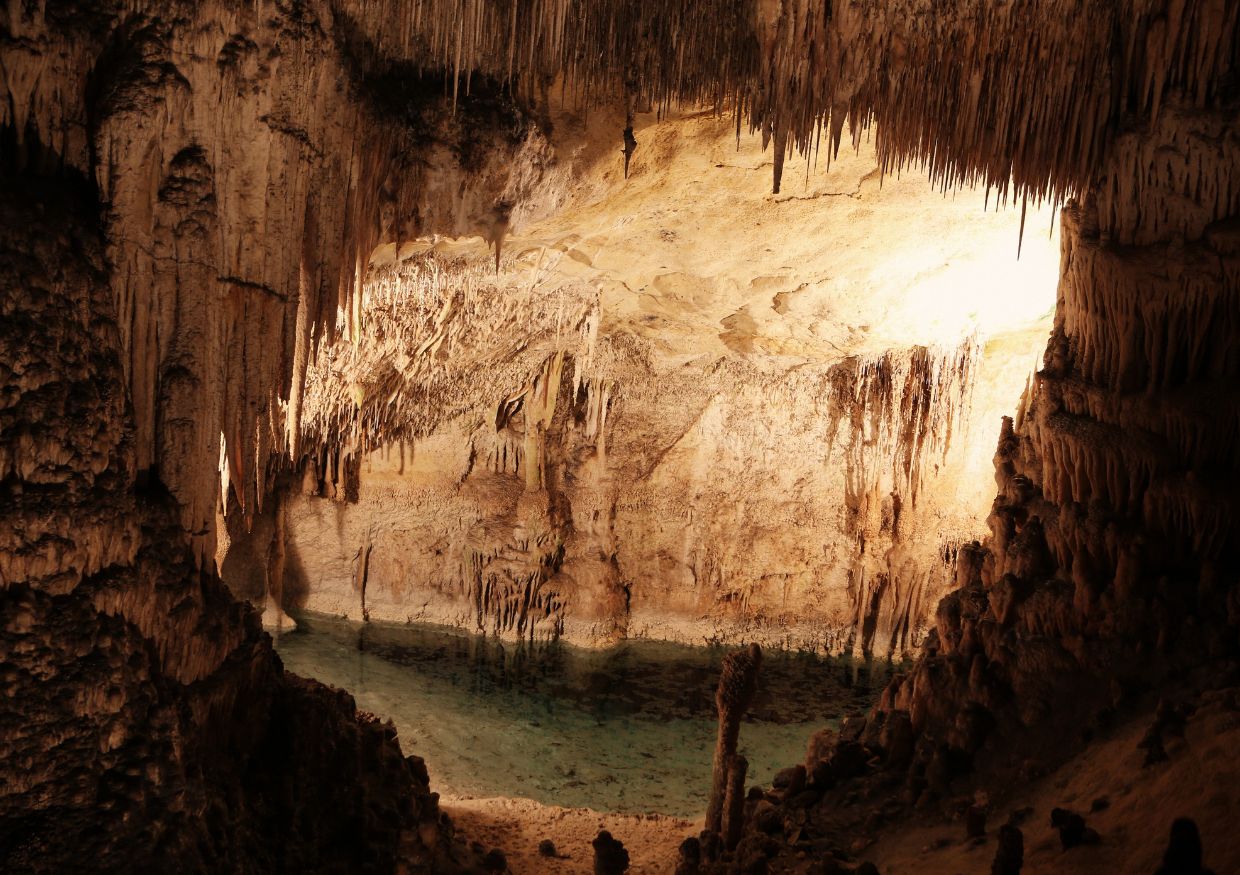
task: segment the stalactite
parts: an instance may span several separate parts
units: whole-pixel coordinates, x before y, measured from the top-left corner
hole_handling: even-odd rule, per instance
[[[10,3],[2,14],[0,158],[21,177],[90,179],[91,201],[58,228],[46,198],[4,207],[5,284],[0,336],[13,367],[0,372],[0,465],[6,660],[23,667],[12,701],[68,690],[68,701],[41,702],[46,721],[69,727],[54,747],[15,723],[13,762],[47,762],[37,797],[0,796],[52,853],[63,853],[45,821],[91,845],[80,789],[123,771],[142,806],[182,814],[160,826],[179,868],[202,869],[237,824],[289,823],[305,831],[282,846],[318,863],[313,811],[264,811],[264,800],[295,797],[281,776],[246,777],[259,802],[234,811],[194,777],[288,740],[285,725],[331,728],[297,735],[296,763],[338,751],[342,775],[381,752],[384,768],[357,773],[399,803],[379,831],[391,844],[437,819],[422,773],[346,703],[284,677],[252,620],[197,563],[211,556],[216,503],[257,516],[283,453],[303,458],[324,494],[356,499],[363,455],[384,441],[426,434],[450,414],[500,426],[497,403],[532,404],[505,413],[508,435],[472,430],[499,470],[525,473],[505,554],[482,529],[464,555],[480,625],[531,635],[535,623],[563,624],[565,593],[545,585],[559,569],[566,526],[537,426],[571,407],[560,366],[571,355],[593,445],[601,456],[608,422],[639,405],[678,400],[622,380],[626,339],[598,343],[597,297],[589,291],[552,302],[534,282],[526,298],[455,292],[422,306],[403,292],[415,331],[386,347],[366,284],[375,245],[431,232],[480,233],[496,248],[487,272],[503,272],[506,234],[530,180],[510,170],[548,154],[514,103],[536,104],[556,77],[580,107],[615,98],[622,82],[658,112],[680,101],[726,109],[772,144],[775,188],[789,149],[808,154],[825,132],[829,154],[873,124],[883,173],[922,169],[944,190],[983,184],[1003,204],[1080,196],[1067,214],[1061,300],[1045,364],[1001,438],[989,545],[955,549],[958,591],[941,604],[925,658],[886,696],[941,753],[978,754],[986,716],[1056,744],[1086,715],[1073,712],[1130,672],[1141,682],[1159,654],[1234,653],[1235,589],[1222,573],[1237,563],[1238,210],[1235,75],[1240,57],[1237,3],[1090,2],[924,4],[646,0],[386,0],[349,7],[329,2],[179,5],[129,0],[116,4]],[[905,636],[928,580],[878,553],[924,499],[934,456],[954,446],[972,360],[920,352],[782,380],[745,372],[747,390],[834,420],[847,471],[846,523],[856,538],[852,620],[861,649]],[[743,561],[714,546],[684,556],[684,565],[742,612],[758,602],[757,582],[729,587]],[[342,782],[311,769],[311,797],[360,824],[376,815]],[[166,844],[135,832],[97,864],[140,868]],[[595,572],[614,595],[622,587],[605,521]],[[520,324],[522,343],[507,349],[467,327]],[[726,361],[691,377],[708,388],[747,367]],[[272,735],[212,737],[209,728],[253,726]],[[724,420],[703,402],[684,428]],[[447,410],[420,404],[430,392],[453,400]],[[444,377],[447,356],[469,365]],[[655,472],[665,447],[641,461]]]
[[[1234,651],[1236,622],[1230,591],[1240,537],[1240,459],[1234,449],[1240,433],[1240,357],[1234,355],[1240,340],[1237,204],[1225,185],[1240,151],[1234,106],[1205,113],[1155,86],[1153,99],[1164,102],[1157,118],[1143,130],[1123,134],[1092,188],[1062,212],[1063,256],[1057,315],[1042,367],[1029,382],[1016,421],[1006,421],[994,462],[999,490],[988,521],[992,532],[986,543],[960,549],[956,565],[958,590],[942,601],[926,654],[911,673],[884,694],[885,708],[909,709],[917,731],[951,746],[965,759],[984,756],[994,737],[1028,746],[1088,721],[1108,688],[1166,682],[1179,691],[1189,667]],[[981,732],[966,730],[958,714],[979,713]],[[1150,45],[1162,45],[1162,28],[1150,31]]]
[[[967,430],[975,363],[980,351],[974,339],[968,339],[956,350],[913,349],[910,354],[890,353],[871,361],[856,360],[838,368],[831,383],[832,401],[830,411],[832,435],[838,434],[842,423],[848,422],[847,443],[841,448],[846,480],[847,531],[858,544],[851,570],[855,616],[853,648],[865,653],[898,652],[917,643],[921,634],[918,618],[924,616],[929,603],[942,592],[942,582],[927,586],[928,571],[920,566],[911,572],[891,563],[891,547],[899,541],[898,525],[905,501],[914,510],[926,480],[952,449],[953,431],[958,444],[967,436],[957,433]]]
[[[566,350],[587,354],[597,323],[598,290],[583,285],[534,290],[524,295],[506,295],[486,263],[475,258],[447,257],[429,249],[393,267],[377,271],[366,287],[362,312],[377,333],[356,343],[322,344],[307,373],[301,441],[305,447],[330,446],[357,458],[388,441],[425,436],[441,423],[470,410],[491,409],[497,396],[517,385],[525,388],[506,396],[496,428],[501,431],[504,405],[521,407],[526,421],[525,446],[501,449],[491,462],[497,471],[524,458],[533,488],[539,487],[537,422],[545,429],[554,410]]]
[[[5,665],[6,705],[0,709],[0,823],[22,823],[21,834],[0,849],[0,867],[31,872],[236,869],[263,868],[272,847],[288,843],[280,858],[295,868],[354,863],[320,825],[321,811],[347,820],[375,859],[395,860],[398,854],[435,854],[439,836],[419,830],[419,821],[439,821],[424,769],[403,756],[391,732],[358,715],[349,696],[285,674],[252,610],[232,598],[217,576],[200,568],[172,497],[139,469],[120,340],[95,203],[82,196],[86,187],[52,177],[18,180],[8,175],[0,188],[0,574],[0,661]]]
[[[305,361],[338,330],[355,340],[364,332],[360,286],[373,245],[433,226],[482,231],[500,253],[510,214],[521,199],[494,166],[487,182],[470,166],[465,196],[450,206],[417,159],[424,129],[454,129],[469,154],[495,156],[473,141],[465,117],[485,76],[524,96],[558,77],[582,105],[612,99],[621,90],[659,110],[680,102],[733,109],[750,129],[774,140],[776,173],[787,148],[807,153],[825,128],[830,152],[839,147],[844,123],[876,126],[881,168],[890,173],[920,164],[943,189],[978,184],[995,190],[1000,201],[1063,199],[1096,174],[1107,154],[1120,156],[1105,184],[1096,187],[1103,229],[1138,243],[1175,226],[1199,234],[1203,215],[1236,208],[1235,166],[1189,159],[1186,139],[1173,157],[1151,154],[1134,132],[1119,133],[1126,113],[1189,135],[1168,95],[1195,109],[1218,97],[1220,80],[1236,63],[1237,10],[1233,4],[1195,4],[1172,16],[1137,2],[1103,6],[1083,0],[1056,0],[1030,11],[976,0],[928,20],[912,0],[876,5],[676,0],[655,4],[600,0],[579,7],[567,1],[387,0],[355,8],[313,2],[293,9],[267,3],[230,11],[218,28],[204,9],[174,23],[149,4],[133,0],[81,25],[40,7],[9,13],[0,126],[12,133],[18,161],[61,163],[94,175],[108,207],[113,281],[138,432],[138,464],[170,486],[203,557],[212,553],[216,442],[223,434],[244,513],[256,512],[273,457],[298,448]],[[444,114],[427,113],[427,94],[410,85],[416,74],[443,87]],[[1204,206],[1195,216],[1168,212],[1161,190],[1183,194]],[[57,52],[42,49],[55,32]]]
[[[72,168],[94,176],[106,205],[107,237],[128,384],[137,423],[137,465],[174,492],[201,559],[213,554],[216,487],[225,470],[247,518],[259,510],[272,465],[279,456],[299,449],[302,380],[307,359],[320,341],[330,343],[338,327],[353,338],[365,327],[336,313],[356,314],[365,262],[379,240],[423,227],[457,231],[482,226],[506,193],[506,170],[485,167],[494,154],[476,160],[465,173],[456,158],[442,150],[425,162],[416,147],[424,127],[471,143],[481,157],[492,132],[477,136],[468,119],[478,101],[463,100],[459,119],[422,95],[410,96],[404,123],[390,120],[401,99],[383,81],[387,65],[327,3],[287,7],[265,3],[221,13],[205,6],[173,20],[158,6],[139,2],[99,9],[89,24],[61,20],[56,10],[14,10],[6,25],[24,42],[6,55],[0,86],[11,97],[0,111],[0,124]],[[456,204],[437,201],[420,181],[434,174],[467,176]],[[228,465],[216,465],[214,449],[223,435]],[[492,115],[506,111],[483,99]],[[53,34],[58,49],[44,52]]]
[[[1125,111],[1161,116],[1165,94],[1180,89],[1197,105],[1214,96],[1220,76],[1235,62],[1237,10],[1229,4],[1196,4],[1187,15],[1163,16],[1159,9],[1135,2],[1104,6],[1082,0],[1057,0],[1030,10],[975,0],[928,19],[912,0],[865,6],[788,0],[775,4],[688,0],[650,4],[603,0],[579,8],[566,0],[522,0],[514,6],[474,0],[463,17],[451,0],[389,0],[369,6],[357,19],[384,53],[419,58],[427,68],[487,71],[519,91],[530,83],[564,74],[577,100],[590,101],[620,93],[623,82],[659,108],[682,102],[736,109],[752,130],[776,135],[776,189],[782,141],[808,154],[820,129],[829,128],[831,149],[837,148],[845,119],[858,127],[875,122],[883,169],[896,172],[912,162],[923,164],[944,188],[978,184],[994,188],[1002,198],[1062,199],[1097,170]]]

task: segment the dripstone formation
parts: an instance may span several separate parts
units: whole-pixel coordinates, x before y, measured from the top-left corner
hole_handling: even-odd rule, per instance
[[[706,829],[718,833],[722,832],[725,814],[725,802],[729,796],[738,804],[740,799],[739,786],[743,784],[747,762],[736,754],[742,719],[756,692],[761,660],[761,647],[752,643],[746,650],[730,653],[725,657],[716,696],[716,705],[718,717],[718,732],[714,754],[711,788],[706,815]],[[738,788],[732,787],[734,774]]]
[[[298,579],[299,493],[352,503],[366,495],[361,461],[377,452],[403,472],[405,442],[451,422],[464,438],[425,457],[456,512],[435,515],[436,589],[456,624],[520,637],[566,632],[570,599],[587,592],[591,641],[623,639],[636,612],[614,534],[625,518],[660,519],[659,489],[620,503],[605,478],[611,404],[676,400],[678,393],[624,394],[610,367],[645,355],[639,343],[599,343],[601,290],[589,282],[540,287],[540,250],[509,251],[514,229],[563,205],[576,177],[556,150],[552,105],[714,108],[771,146],[772,188],[788,198],[791,155],[837,159],[846,126],[857,144],[872,130],[877,178],[920,172],[945,191],[978,184],[1005,206],[1061,205],[1061,265],[1052,331],[1037,370],[999,435],[987,536],[966,544],[904,537],[920,486],[945,460],[973,388],[974,344],[861,357],[769,381],[749,356],[753,312],[730,313],[710,341],[719,360],[679,373],[687,396],[708,379],[745,385],[730,419],[712,404],[694,408],[708,436],[667,448],[692,473],[702,448],[772,447],[761,412],[779,407],[809,441],[847,447],[838,562],[846,618],[819,617],[815,644],[878,654],[918,647],[929,606],[954,574],[914,664],[783,786],[755,793],[734,851],[709,832],[681,856],[684,871],[867,871],[874,838],[915,813],[952,811],[979,786],[1018,787],[1131,720],[1156,718],[1138,770],[1173,769],[1195,730],[1231,731],[1240,643],[1240,4],[1228,0],[964,2],[750,0],[260,0],[252,2],[11,2],[0,14],[0,787],[0,868],[30,871],[445,871],[472,866],[440,813],[424,766],[346,695],[285,674],[255,616],[217,577],[217,544],[241,544],[240,595],[285,605],[284,582]],[[688,551],[664,530],[640,564],[680,575],[662,602],[725,612],[733,634],[756,612],[775,636],[786,599],[813,590],[805,576],[753,577],[729,590],[729,554]],[[383,568],[399,554],[349,534],[348,603],[398,605],[406,570]],[[1175,825],[1165,866],[1199,870],[1198,848],[1235,859],[1213,816]],[[433,235],[477,236],[493,249],[488,275],[518,264],[520,295],[497,295],[468,257],[435,281],[453,246]],[[724,518],[710,495],[706,529],[798,531],[811,515],[783,502],[784,515]],[[719,323],[702,285],[670,277],[655,292]],[[693,359],[654,310],[635,319],[682,364]],[[735,733],[716,758],[711,820],[719,828]],[[812,495],[813,471],[792,467],[780,494]],[[659,153],[659,141],[642,133],[627,184]],[[600,253],[572,246],[563,258],[589,267]],[[774,311],[796,306],[791,290],[770,295]],[[623,181],[612,123],[604,147]],[[778,246],[788,229],[765,229],[760,243]],[[1107,843],[1063,852],[1125,851]],[[635,424],[629,447],[650,445]]]
[[[0,577],[0,653],[6,706],[0,710],[0,756],[7,770],[0,789],[0,868],[13,872],[140,871],[388,871],[398,855],[420,868],[454,867],[451,824],[440,814],[421,759],[403,757],[390,724],[357,712],[349,695],[285,673],[253,611],[232,599],[219,579],[196,566],[190,541],[179,527],[175,502],[162,486],[138,481],[134,432],[127,415],[115,320],[95,210],[84,185],[41,180],[37,187],[8,180],[0,197],[0,413],[4,536],[23,545],[6,551]]]

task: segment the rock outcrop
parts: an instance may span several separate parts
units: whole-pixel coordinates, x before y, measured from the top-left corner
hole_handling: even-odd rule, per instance
[[[161,4],[97,4],[85,15],[71,3],[14,7],[6,17],[4,125],[21,168],[75,168],[98,185],[126,382],[134,412],[136,468],[166,484],[203,560],[213,555],[221,470],[226,471],[243,514],[254,515],[269,491],[274,459],[294,451],[307,362],[320,339],[358,335],[358,283],[376,243],[435,231],[469,231],[538,176],[539,136],[495,87],[479,81],[455,106],[424,78],[377,54],[345,10],[322,1],[237,7],[192,4],[175,12]],[[536,169],[523,179],[510,168]]]
[[[1063,268],[1056,324],[1043,364],[1015,422],[1006,425],[995,460],[999,492],[989,520],[992,532],[984,547],[963,551],[956,570],[961,589],[942,602],[925,658],[886,694],[887,707],[909,712],[918,731],[934,726],[939,741],[971,757],[986,742],[990,726],[1024,726],[1053,746],[1062,744],[1048,722],[1071,734],[1162,678],[1182,678],[1194,668],[1234,657],[1236,645],[1240,461],[1234,443],[1240,431],[1240,360],[1231,352],[1240,338],[1240,254],[1232,195],[1213,189],[1214,180],[1229,179],[1240,151],[1233,106],[1205,115],[1172,106],[1152,131],[1120,140],[1112,167],[1064,215]],[[1106,209],[1111,189],[1128,173],[1134,153],[1173,155],[1166,173],[1149,180],[1142,212],[1124,215]]]
[[[390,725],[356,712],[350,696],[284,673],[252,610],[234,600],[218,577],[197,568],[191,542],[180,526],[175,500],[156,483],[138,484],[135,433],[129,414],[113,301],[89,187],[42,178],[20,184],[8,179],[0,196],[0,465],[0,529],[8,539],[0,571],[0,660],[4,707],[0,709],[0,868],[33,872],[114,871],[391,871],[398,857],[417,869],[451,860],[451,827],[439,814],[422,761],[403,757]]]
[[[1055,326],[1043,361],[1015,419],[1006,422],[994,461],[999,491],[989,518],[990,537],[960,551],[955,567],[959,588],[941,601],[924,652],[909,672],[894,679],[869,717],[848,721],[814,781],[816,799],[806,803],[769,793],[767,814],[752,811],[747,835],[776,832],[767,857],[784,859],[788,843],[863,836],[852,844],[831,845],[841,861],[865,850],[883,825],[914,805],[923,811],[954,804],[968,788],[983,785],[1003,793],[1061,763],[1119,720],[1154,710],[1156,721],[1142,742],[1146,767],[1168,760],[1161,741],[1168,727],[1183,727],[1183,709],[1155,698],[1192,699],[1236,680],[1237,630],[1240,456],[1236,454],[1240,273],[1237,209],[1230,183],[1240,150],[1234,102],[1203,111],[1172,102],[1147,129],[1118,138],[1108,164],[1063,214],[1063,259]],[[1081,814],[1056,807],[1051,817],[1065,850],[1100,840]],[[1140,176],[1142,209],[1117,210],[1114,191],[1128,185],[1136,154],[1163,158]],[[894,743],[896,726],[907,726],[916,744]],[[719,861],[719,871],[740,871],[740,856]],[[872,814],[839,802],[871,799]]]

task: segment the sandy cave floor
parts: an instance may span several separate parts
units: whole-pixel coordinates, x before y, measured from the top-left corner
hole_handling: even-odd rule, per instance
[[[457,830],[467,841],[480,843],[488,849],[495,847],[503,849],[511,871],[517,875],[576,875],[593,873],[593,851],[591,843],[600,830],[606,830],[623,843],[630,854],[630,875],[654,875],[674,870],[678,847],[685,837],[696,834],[702,830],[702,820],[688,820],[661,815],[633,815],[596,812],[590,809],[570,809],[540,804],[532,800],[500,797],[478,798],[444,796],[440,805],[452,818]],[[552,839],[560,857],[550,858],[539,855],[538,846],[543,839]]]

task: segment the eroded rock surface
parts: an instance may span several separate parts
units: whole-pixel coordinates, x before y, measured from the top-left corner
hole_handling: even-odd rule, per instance
[[[233,599],[216,575],[199,569],[173,500],[157,483],[138,484],[134,432],[128,412],[111,291],[88,187],[43,179],[37,186],[6,181],[0,200],[0,488],[5,551],[0,573],[0,675],[5,705],[0,710],[0,865],[8,871],[390,871],[399,857],[416,868],[451,865],[451,826],[440,814],[421,760],[403,757],[390,726],[355,711],[351,696],[286,674],[251,609]]]
[[[893,680],[873,713],[847,722],[834,746],[821,752],[812,796],[798,800],[768,793],[766,815],[753,808],[748,833],[750,858],[770,858],[773,871],[801,871],[794,849],[818,842],[843,865],[853,865],[888,824],[916,811],[968,811],[970,789],[982,786],[1005,797],[1116,727],[1155,713],[1154,725],[1131,751],[1136,768],[1159,768],[1169,760],[1163,737],[1183,736],[1184,715],[1200,701],[1232,703],[1232,695],[1201,692],[1236,681],[1239,457],[1235,452],[1240,362],[1234,355],[1240,323],[1240,279],[1234,202],[1213,188],[1240,152],[1233,105],[1208,114],[1168,106],[1157,125],[1121,140],[1108,169],[1064,214],[1063,262],[1056,322],[1043,363],[1015,420],[1006,423],[994,461],[1000,490],[989,519],[991,537],[960,552],[956,565],[959,588],[942,600],[924,652],[910,672]],[[1145,210],[1125,216],[1099,211],[1131,155],[1155,152],[1176,158],[1145,194]],[[1185,774],[1175,792],[1197,800],[1212,817],[1227,806],[1207,770]],[[1100,841],[1079,813],[1065,809],[1051,816],[1065,850]],[[1130,854],[1127,835],[1103,840],[1085,868]],[[744,839],[735,858],[716,861],[719,872],[744,870]],[[1064,771],[1090,768],[1088,751]],[[1203,756],[1227,759],[1216,745]]]
[[[941,603],[925,654],[868,720],[847,723],[823,761],[806,765],[820,796],[759,799],[729,867],[795,860],[798,842],[823,857],[846,832],[851,865],[877,827],[909,805],[945,800],[970,769],[998,778],[1028,775],[1025,760],[1061,756],[1154,684],[1185,689],[1222,683],[1236,660],[1239,380],[1237,4],[1210,2],[883,3],[572,2],[568,0],[380,2],[137,3],[10,2],[2,13],[0,151],[6,181],[0,297],[0,599],[5,695],[1,805],[6,865],[38,869],[391,868],[398,853],[422,866],[448,846],[423,772],[342,696],[285,677],[253,620],[208,569],[220,505],[247,527],[294,462],[320,493],[362,500],[362,457],[406,458],[372,426],[398,401],[416,408],[418,393],[384,394],[392,367],[321,384],[342,401],[303,417],[312,364],[330,377],[369,328],[363,277],[375,247],[438,232],[482,235],[502,273],[508,232],[559,197],[546,141],[553,87],[588,104],[606,96],[663,110],[681,98],[729,110],[772,146],[773,187],[787,197],[787,160],[877,123],[877,166],[889,172],[920,162],[945,189],[977,181],[1010,203],[1075,196],[1066,213],[1059,304],[1044,365],[1000,441],[989,539],[955,555],[957,591]],[[705,517],[664,514],[658,495],[625,506],[585,489],[608,442],[617,377],[590,367],[592,287],[580,299],[498,301],[518,320],[533,311],[582,345],[496,347],[460,380],[528,355],[471,421],[467,404],[434,427],[454,430],[433,470],[491,473],[453,486],[485,493],[459,505],[443,591],[470,599],[460,618],[500,630],[566,623],[573,586],[589,591],[605,638],[639,615],[621,569],[623,509],[701,541],[725,497],[704,493]],[[727,405],[685,404],[684,442],[649,442],[655,453],[726,457],[728,432],[755,429],[752,447],[766,448],[754,415],[772,396],[809,415],[814,397],[884,400],[831,410],[876,421],[847,435],[924,447],[929,396],[950,397],[967,358],[905,350],[798,377],[804,392],[724,368],[704,369],[644,398],[711,398],[709,379],[744,386]],[[914,624],[910,588],[878,578],[896,543],[856,586],[839,636],[900,643]],[[677,586],[649,605],[658,614],[685,597],[684,581],[726,581],[747,555],[667,550],[667,530],[648,543]],[[773,316],[753,310],[725,314],[711,344],[789,348],[806,336],[772,332]],[[885,477],[849,480],[860,536],[901,518]],[[351,593],[377,596],[389,552],[349,532]],[[777,577],[722,590],[741,613],[781,621]],[[427,309],[423,354],[434,361],[453,333],[455,294]],[[657,286],[644,316],[668,319],[668,299],[693,299],[704,287],[679,276]],[[259,553],[266,592],[297,558],[282,548]],[[658,148],[648,137],[627,168],[632,181]],[[779,290],[773,311],[798,312],[796,295]],[[560,575],[565,599],[530,587]],[[909,476],[915,456],[899,450],[894,475]],[[644,351],[621,346],[602,365]],[[287,503],[270,525],[287,532]],[[568,247],[577,264],[598,254]]]
[[[362,298],[363,337],[321,348],[307,375],[302,444],[315,449],[301,481],[247,533],[242,515],[230,510],[223,577],[255,602],[277,591],[285,607],[382,620],[439,622],[511,637],[554,637],[595,645],[635,635],[699,643],[758,639],[770,645],[900,656],[920,644],[938,598],[950,588],[954,553],[985,530],[974,509],[994,491],[990,446],[1026,381],[1047,332],[1057,260],[1041,213],[1037,236],[1016,261],[1020,214],[985,212],[982,191],[948,201],[917,178],[880,182],[872,150],[842,157],[800,190],[770,197],[758,141],[737,150],[730,126],[700,113],[663,121],[642,117],[645,148],[626,179],[613,155],[594,155],[601,135],[572,115],[556,116],[553,148],[574,175],[569,198],[546,217],[511,230],[498,273],[480,238],[413,242],[377,251]],[[995,298],[996,270],[1010,298]]]

